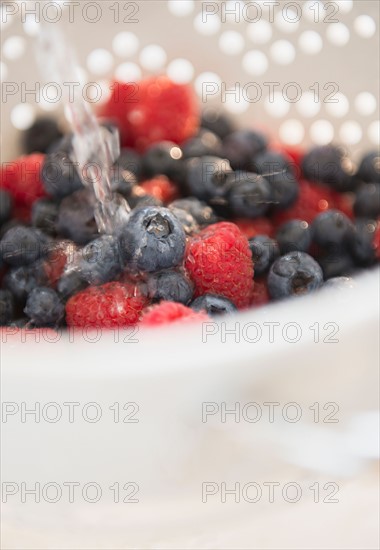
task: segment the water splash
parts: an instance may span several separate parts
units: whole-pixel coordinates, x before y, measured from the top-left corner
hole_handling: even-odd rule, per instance
[[[100,126],[88,103],[77,93],[70,97],[70,84],[80,82],[80,76],[79,68],[74,52],[64,34],[57,24],[52,25],[45,22],[41,23],[37,51],[37,59],[42,73],[48,81],[54,81],[61,87],[62,95],[66,104],[65,113],[73,133],[73,159],[77,166],[78,172],[84,185],[92,187],[97,200],[97,207],[95,211],[95,218],[100,233],[113,234],[127,218],[130,210],[127,201],[113,193],[111,185],[111,176],[114,163],[120,155],[119,136],[117,130],[113,131]]]

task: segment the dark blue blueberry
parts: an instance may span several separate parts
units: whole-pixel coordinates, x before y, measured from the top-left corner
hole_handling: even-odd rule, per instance
[[[279,258],[272,265],[268,277],[268,288],[270,296],[274,299],[278,299],[293,296],[305,295],[318,289],[323,284],[323,275],[322,270],[318,263],[310,256],[303,252],[293,251]]]
[[[41,230],[45,233],[51,236],[56,236],[56,226],[58,214],[58,207],[57,203],[51,200],[47,199],[39,199],[33,203],[31,217],[32,225],[37,228]]]
[[[359,219],[355,221],[355,229],[351,245],[351,251],[356,264],[363,267],[372,265],[376,261],[376,257],[374,245],[374,237],[377,225],[375,220],[365,219]]]
[[[267,178],[271,187],[273,206],[276,210],[281,210],[289,208],[297,199],[299,195],[299,185],[295,176],[289,172],[283,172]]]
[[[216,134],[220,139],[224,139],[228,134],[232,133],[235,129],[233,121],[223,113],[216,109],[209,106],[202,114],[201,123],[201,127],[209,130]]]
[[[220,315],[233,313],[237,312],[237,308],[231,301],[226,298],[222,296],[210,294],[205,294],[195,299],[190,305],[191,309],[198,312],[201,311],[205,311],[211,317]]]
[[[7,222],[10,218],[11,216],[13,201],[11,196],[7,191],[0,189],[0,226]]]
[[[329,288],[333,290],[338,290],[353,289],[355,288],[355,284],[354,280],[350,277],[347,277],[342,276],[338,277],[333,277],[329,279],[324,283],[323,288]]]
[[[51,145],[61,139],[63,135],[59,128],[57,123],[53,118],[43,117],[36,120],[33,125],[22,134],[22,149],[26,154],[30,154],[34,152],[46,153]]]
[[[5,326],[9,324],[13,317],[14,311],[14,307],[12,293],[7,290],[0,290],[0,326]]]
[[[228,135],[225,139],[223,145],[224,157],[230,161],[231,165],[234,170],[250,170],[256,172],[250,165],[252,158],[266,150],[267,144],[267,138],[261,133],[249,130],[238,130]]]
[[[175,271],[164,271],[149,277],[147,283],[148,295],[151,300],[155,302],[163,300],[177,302],[187,305],[191,300],[193,296],[193,286],[189,279],[179,272]]]
[[[324,250],[333,251],[339,254],[345,250],[349,246],[353,236],[354,231],[354,227],[350,219],[344,214],[338,210],[333,209],[320,213],[314,220],[311,227],[312,231],[313,242]]]
[[[58,150],[47,155],[44,161],[41,174],[43,184],[47,193],[55,199],[61,199],[68,196],[82,188],[83,186],[76,168],[69,155],[66,151]]]
[[[357,189],[355,197],[354,206],[354,212],[357,217],[372,218],[377,218],[380,214],[380,183],[367,183],[362,185]]]
[[[10,269],[4,277],[4,286],[10,290],[17,302],[24,303],[28,295],[35,287],[47,285],[48,281],[47,275],[42,261],[38,261],[31,265]]]
[[[57,293],[53,289],[45,287],[37,287],[31,291],[27,299],[26,306],[24,310],[25,313],[36,326],[56,326],[63,320],[65,308]]]
[[[190,195],[192,195],[201,200],[209,201],[212,200],[215,204],[219,201],[225,202],[225,198],[228,190],[226,183],[227,178],[232,172],[230,164],[228,160],[212,156],[206,156],[202,157],[189,159],[186,163],[186,185]]]
[[[122,263],[119,252],[118,238],[108,235],[104,235],[89,243],[82,249],[80,259],[78,265],[78,269],[83,279],[91,285],[100,285],[115,280],[122,270]]]
[[[229,190],[228,197],[228,205],[233,215],[237,217],[248,218],[256,218],[265,214],[272,202],[271,188],[267,180],[261,176],[253,173],[239,171],[231,174],[227,177],[226,185]]]
[[[77,270],[72,270],[63,274],[61,278],[57,284],[57,291],[62,300],[66,301],[72,296],[83,290],[88,286],[87,282],[82,279],[81,273]]]
[[[335,277],[344,276],[349,276],[353,272],[355,267],[353,259],[350,253],[346,251],[339,251],[335,252],[331,252],[318,257],[318,262],[322,269],[325,280]]]
[[[124,171],[130,172],[135,175],[136,179],[140,179],[142,175],[142,165],[141,156],[134,150],[130,148],[123,148],[118,159],[115,164],[115,169],[116,173]]]
[[[121,254],[127,268],[133,272],[154,272],[175,267],[181,263],[185,252],[186,236],[181,224],[169,209],[158,207],[147,207],[133,211],[126,225],[122,228],[119,238]]]
[[[272,151],[264,151],[253,158],[250,163],[250,169],[255,172],[262,175],[270,183],[272,195],[273,205],[274,209],[285,209],[292,205],[298,197],[299,191],[299,187],[295,173],[295,169],[290,160],[280,153]]]
[[[276,234],[277,241],[282,255],[292,251],[308,252],[312,239],[311,229],[308,223],[305,221],[295,219],[281,225]]]
[[[279,257],[280,253],[279,247],[276,241],[265,235],[257,235],[249,240],[249,243],[252,254],[252,258],[254,265],[254,270],[255,276],[260,276],[267,272],[274,261]]]
[[[14,267],[17,267],[31,264],[47,253],[50,241],[41,231],[35,228],[18,225],[9,229],[2,238],[0,245],[0,253],[4,262]]]
[[[83,189],[72,194],[62,200],[59,208],[57,224],[57,232],[64,237],[68,238],[78,244],[83,245],[95,239],[98,235],[98,230],[94,214],[96,205],[96,200],[94,195],[90,189]]]
[[[380,151],[372,151],[364,156],[360,164],[357,174],[357,178],[362,181],[370,183],[380,183]]]
[[[222,141],[217,135],[210,131],[205,129],[201,129],[198,135],[186,141],[182,146],[184,158],[207,156],[214,156],[221,157],[223,153]]]
[[[339,191],[348,191],[352,189],[354,185],[354,179],[353,177],[355,169],[354,165],[350,158],[346,155],[342,149],[333,145],[326,145],[313,148],[310,152],[306,154],[302,162],[302,168],[305,178],[311,181],[316,182],[323,183],[328,185]]]
[[[31,322],[28,318],[24,317],[25,318],[20,318],[13,321],[9,323],[9,327],[14,328],[22,329],[29,328],[33,328],[33,324]]]
[[[183,161],[183,153],[180,147],[174,143],[165,141],[152,145],[145,153],[142,158],[142,166],[143,176],[147,179],[151,178],[157,175],[165,175],[174,182],[183,183],[184,179],[185,169]]]
[[[134,173],[130,171],[114,169],[112,176],[111,182],[111,186],[113,191],[118,193],[124,197],[127,201],[135,191],[137,183],[137,179]]]
[[[47,151],[47,154],[53,153],[59,151],[63,151],[67,153],[68,155],[73,153],[73,148],[72,141],[74,136],[70,133],[65,135],[60,139],[58,140],[53,142],[49,147]]]
[[[170,208],[181,209],[190,214],[201,228],[202,227],[212,224],[216,223],[218,219],[215,213],[211,207],[207,204],[194,197],[189,197],[187,198],[179,199],[171,203]]]
[[[199,226],[192,215],[188,212],[183,209],[178,208],[171,206],[169,206],[170,211],[172,212],[181,224],[187,236],[188,235],[192,235],[200,230]]]

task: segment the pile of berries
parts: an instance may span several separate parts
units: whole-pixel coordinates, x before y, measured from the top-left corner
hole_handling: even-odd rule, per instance
[[[106,127],[116,126],[121,136],[121,154],[113,168],[111,181],[113,193],[127,201],[132,210],[125,222],[112,234],[98,234],[95,213],[97,205],[92,188],[84,186],[75,166],[71,135],[63,135],[52,119],[41,119],[21,137],[26,155],[2,165],[0,184],[0,326],[53,328],[59,326],[105,328],[185,322],[201,322],[214,316],[262,306],[274,300],[305,295],[324,286],[350,285],[353,272],[376,265],[380,258],[380,153],[375,151],[365,155],[357,167],[342,148],[334,145],[316,147],[305,154],[272,144],[260,131],[236,129],[226,115],[210,110],[201,115],[192,88],[175,84],[164,76],[140,82],[137,97],[129,101],[129,84],[115,84],[113,94],[100,114]]]

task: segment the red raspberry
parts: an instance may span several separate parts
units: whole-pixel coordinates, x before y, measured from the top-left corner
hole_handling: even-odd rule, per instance
[[[253,267],[252,256],[247,238],[234,223],[221,222],[209,226],[202,231],[189,242],[185,260],[185,266],[196,287],[194,296],[200,296],[206,293],[211,293],[224,296],[229,299],[239,308],[248,307],[253,283]]]
[[[6,162],[2,164],[0,176],[0,188],[4,188],[11,193],[15,202],[16,206],[24,206],[29,207],[38,199],[47,195],[43,186],[41,178],[41,171],[45,155],[38,153],[22,157],[12,162]]]
[[[327,186],[316,184],[304,180],[300,181],[299,196],[296,202],[288,209],[284,211],[276,213],[272,219],[276,227],[288,221],[295,219],[301,219],[311,223],[318,214],[332,208],[337,208],[350,217],[352,217],[352,208],[350,209],[348,198],[343,194],[330,190]]]
[[[176,185],[164,176],[159,176],[152,179],[143,182],[139,185],[147,194],[152,196],[166,204],[168,204],[180,197],[179,196],[178,189]]]
[[[268,292],[267,283],[265,279],[261,280],[255,280],[254,286],[250,298],[250,307],[258,307],[267,304],[270,300],[269,294]]]
[[[205,312],[196,312],[180,303],[165,301],[163,301],[147,310],[142,317],[141,322],[141,326],[150,327],[154,327],[166,324],[181,323],[202,322],[211,320]]]
[[[112,87],[112,95],[101,111],[101,116],[110,119],[115,119],[120,127],[123,146],[131,146],[143,151],[152,144],[161,141],[171,141],[179,144],[197,133],[200,117],[198,104],[193,90],[190,86],[175,84],[165,76],[158,76],[140,81],[137,85],[117,82]]]
[[[257,218],[252,220],[248,219],[237,219],[231,220],[235,223],[248,239],[252,238],[257,235],[266,235],[273,238],[275,231],[272,222],[267,218],[261,217],[263,218]]]
[[[66,305],[66,317],[67,325],[71,327],[100,328],[107,328],[133,326],[138,323],[142,310],[147,304],[147,300],[139,291],[136,286],[124,284],[117,282],[112,282],[96,287],[90,287],[70,298]]]

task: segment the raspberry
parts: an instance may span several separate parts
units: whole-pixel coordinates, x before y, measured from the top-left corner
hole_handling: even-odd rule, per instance
[[[329,209],[339,209],[349,217],[352,218],[352,208],[346,195],[332,190],[323,185],[311,183],[305,180],[301,180],[299,187],[299,196],[295,203],[289,208],[282,212],[276,213],[273,220],[276,227],[288,221],[295,219],[300,219],[305,221],[311,223],[317,215]]]
[[[160,176],[145,181],[140,184],[140,187],[149,195],[154,197],[163,203],[168,204],[180,197],[179,196],[178,189],[174,183],[164,176]]]
[[[274,142],[270,147],[275,151],[284,154],[290,159],[293,167],[298,175],[301,170],[301,163],[304,156],[305,155],[305,151],[295,146],[285,145],[281,143]]]
[[[189,243],[185,260],[185,266],[195,285],[195,297],[208,293],[224,296],[230,300],[239,308],[248,306],[253,283],[253,267],[252,256],[248,241],[245,236],[236,225],[228,222],[221,222],[207,227],[192,239]]]
[[[45,155],[38,153],[30,155],[21,157],[15,161],[4,163],[1,168],[0,179],[0,187],[10,192],[13,197],[16,206],[30,207],[37,199],[47,196],[41,180],[41,171]]]
[[[108,328],[129,326],[133,326],[137,324],[141,313],[147,302],[146,298],[142,296],[138,289],[133,285],[122,284],[118,282],[111,282],[98,287],[90,287],[77,294],[70,298],[66,305],[66,319],[68,326],[75,327],[98,328]]]
[[[166,301],[162,301],[161,303],[146,310],[141,320],[141,326],[150,327],[156,327],[164,324],[201,322],[211,320],[205,312],[196,312],[180,303]]]
[[[133,146],[140,151],[146,150],[149,145],[163,140],[171,141],[179,144],[196,134],[199,127],[199,109],[193,89],[188,86],[176,84],[165,76],[150,78],[140,81],[139,85],[115,82],[112,88],[113,92],[109,100],[102,110],[101,115],[107,118],[116,120],[121,130],[122,146]]]
[[[271,221],[267,218],[262,218],[257,218],[253,220],[245,219],[232,219],[233,223],[237,225],[243,234],[249,239],[258,235],[266,235],[273,238],[275,231],[274,227]]]
[[[256,280],[250,297],[250,304],[249,302],[250,307],[258,307],[267,304],[270,300],[267,285],[266,279],[259,279],[261,280]]]

